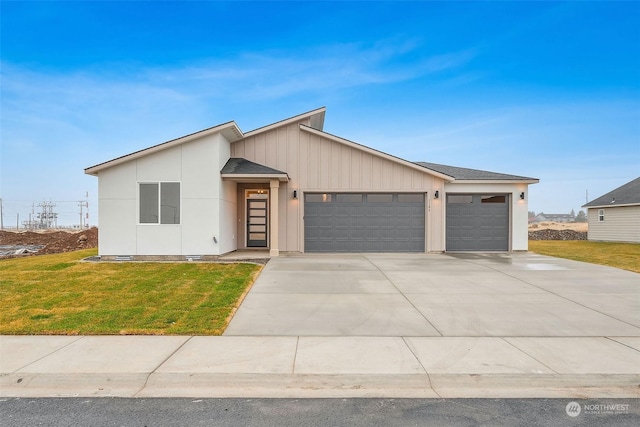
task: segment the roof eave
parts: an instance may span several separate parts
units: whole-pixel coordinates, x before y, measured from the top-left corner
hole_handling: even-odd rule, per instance
[[[97,176],[99,172],[105,169],[143,157],[151,154],[171,148],[199,138],[219,132],[230,142],[243,138],[243,133],[234,121],[232,121],[200,131],[140,150],[90,167],[85,169],[84,173],[90,175]]]
[[[320,107],[320,108],[285,119],[269,125],[252,130],[244,134],[245,138],[271,130],[280,127],[295,123],[308,118],[311,119],[312,128],[318,127],[322,129],[324,122],[326,107]]]
[[[233,174],[222,174],[220,175],[222,179],[227,181],[242,182],[261,182],[274,179],[277,179],[282,182],[288,182],[290,177],[286,174]]]
[[[300,129],[305,131],[331,140],[363,151],[373,155],[378,156],[397,163],[400,163],[412,169],[435,176],[449,182],[456,180],[453,177],[416,164],[406,160],[363,145],[337,136],[326,132],[315,129],[306,125],[300,124]]]
[[[593,208],[597,208],[601,209],[604,208],[625,207],[640,206],[640,202],[633,202],[635,203],[615,204],[608,204],[590,205],[586,204],[581,206],[582,208],[586,208],[588,209]]]
[[[498,180],[494,179],[480,180],[467,180],[458,178],[452,183],[469,184],[534,184],[539,183],[539,179],[512,179]]]

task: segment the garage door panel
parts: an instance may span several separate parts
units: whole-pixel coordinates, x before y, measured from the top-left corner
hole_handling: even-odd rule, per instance
[[[424,195],[419,193],[403,195],[406,202],[400,204],[398,194],[363,194],[335,193],[325,199],[331,202],[314,203],[305,198],[305,252],[391,252],[424,251],[425,218]],[[315,194],[311,194],[311,200],[326,200]]]
[[[470,194],[464,195],[448,194],[447,198],[446,229],[446,251],[507,251],[509,247],[509,195]]]

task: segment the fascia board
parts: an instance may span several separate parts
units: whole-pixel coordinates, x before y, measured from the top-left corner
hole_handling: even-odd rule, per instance
[[[288,175],[284,174],[221,174],[221,179],[231,181],[254,180],[264,180],[277,179],[280,181],[285,182],[289,181]]]
[[[322,113],[323,117],[327,107],[321,107],[321,108],[286,119],[248,132],[244,134],[245,138],[259,134],[277,128],[291,124],[312,116]],[[324,116],[321,121],[324,122]]]
[[[228,141],[231,136],[234,141],[243,138],[243,133],[234,121],[232,121],[214,127],[181,137],[125,155],[111,160],[85,169],[85,174],[96,175],[102,170],[143,157],[161,151],[186,143],[193,140],[219,132],[221,132]]]
[[[539,179],[525,180],[465,180],[459,179],[451,184],[457,184],[455,183],[464,184],[534,184],[539,183]]]
[[[368,153],[402,165],[410,168],[442,179],[448,182],[453,182],[454,178],[448,175],[443,174],[413,163],[403,159],[371,148],[363,145],[331,134],[323,131],[319,131],[306,125],[301,124],[300,129],[307,132],[323,137],[342,144]]]
[[[629,203],[625,204],[608,204],[591,206],[587,206],[585,205],[581,206],[581,207],[589,209],[597,209],[610,208],[623,207],[627,207],[640,206],[640,203]]]

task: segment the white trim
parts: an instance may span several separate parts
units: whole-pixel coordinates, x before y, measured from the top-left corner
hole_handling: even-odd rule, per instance
[[[501,180],[470,180],[458,179],[450,184],[524,184],[534,184],[539,183],[539,179],[535,179],[521,180],[514,179],[508,180],[509,179]]]
[[[290,180],[287,174],[222,174],[220,175],[223,180],[239,182],[256,182],[256,180],[265,180],[278,179],[279,181],[286,182]]]
[[[315,115],[321,114],[322,116],[320,122],[323,123],[324,121],[324,115],[326,111],[326,107],[322,107],[315,110],[305,113],[265,126],[248,132],[244,134],[244,138],[256,135],[277,128],[291,124],[311,117]]]
[[[352,141],[321,131],[315,129],[300,123],[300,129],[305,131],[328,139],[358,150],[366,152],[375,156],[380,157],[393,162],[401,164],[410,168],[442,179],[446,181],[451,182],[455,180],[454,178],[448,175],[440,173],[392,155],[382,152]]]
[[[588,209],[604,209],[620,207],[625,207],[640,206],[640,203],[629,203],[625,204],[616,204],[589,206],[582,206],[583,208],[585,207]]]
[[[182,226],[182,211],[183,207],[182,194],[182,181],[137,181],[137,185],[136,192],[137,190],[136,205],[136,226]],[[172,224],[163,224],[161,216],[162,208],[162,192],[161,187],[163,183],[175,183],[179,184],[179,194],[180,210],[179,214],[180,222]],[[154,223],[144,223],[140,222],[140,184],[158,184],[158,222]]]
[[[230,137],[234,140],[242,139],[243,134],[235,122],[231,121],[226,123],[172,140],[144,149],[116,158],[111,160],[85,169],[85,174],[96,175],[103,170],[127,162],[144,157],[148,155],[174,147],[202,137],[210,135],[219,132],[223,134],[229,141]]]

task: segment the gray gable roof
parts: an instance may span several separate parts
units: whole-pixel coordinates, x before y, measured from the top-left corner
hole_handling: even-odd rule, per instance
[[[599,207],[610,206],[629,205],[640,204],[640,177],[637,178],[606,194],[582,206],[585,207]]]
[[[506,174],[480,170],[458,167],[426,162],[415,162],[416,164],[424,167],[452,177],[457,181],[471,180],[504,181],[530,181],[539,182],[537,178],[526,177]]]
[[[252,162],[243,158],[230,158],[222,169],[220,174],[231,174],[244,175],[248,174],[267,175],[286,175],[286,173],[257,163]]]

